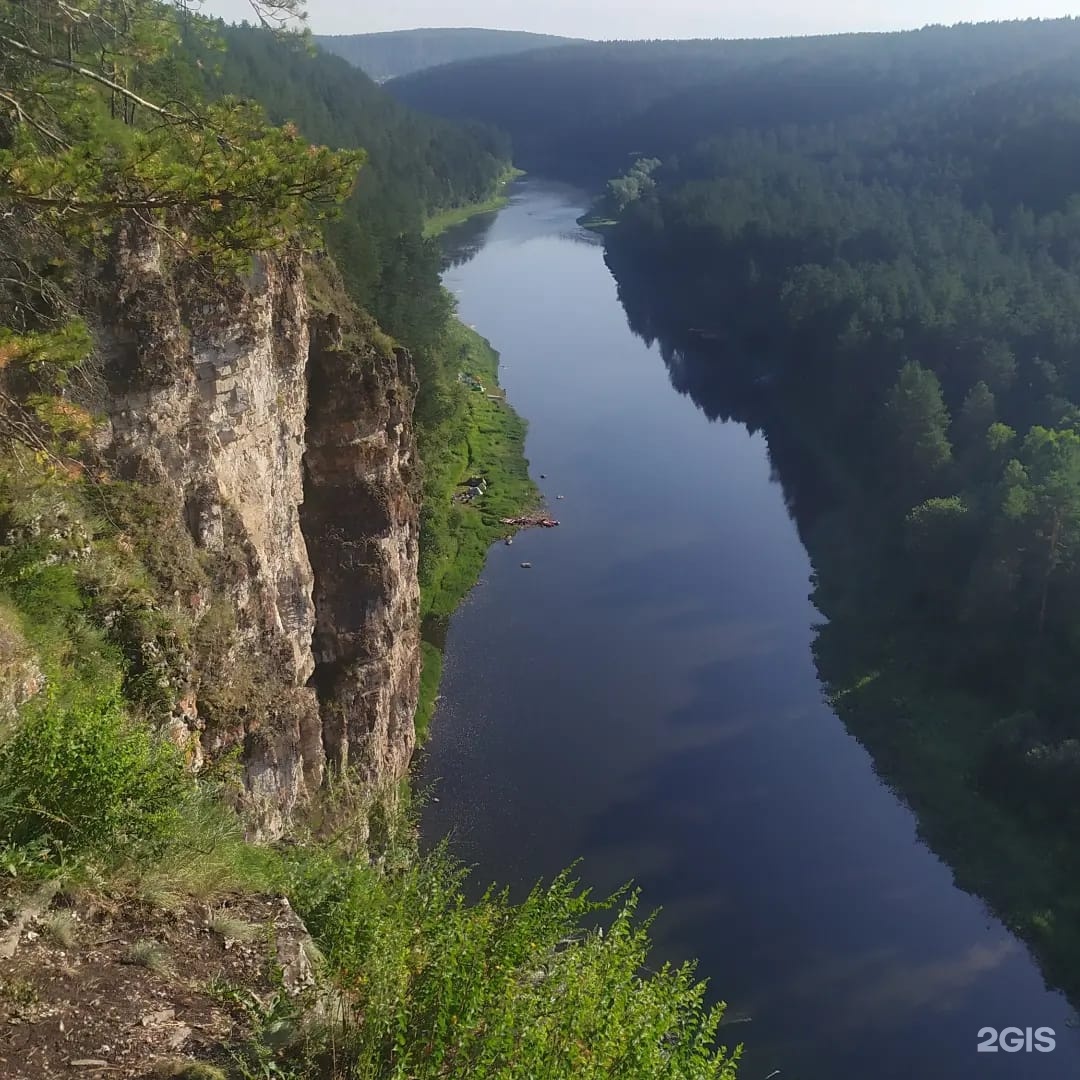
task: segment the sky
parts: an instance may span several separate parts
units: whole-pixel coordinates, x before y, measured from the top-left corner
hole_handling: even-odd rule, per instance
[[[970,22],[1025,17],[1053,17],[1080,13],[1079,0],[830,0],[810,4],[803,0],[540,0],[368,0],[307,0],[310,27],[314,33],[357,33],[421,27],[464,26],[522,30],[601,39],[619,38],[754,37],[912,28],[932,23]],[[245,0],[206,0],[204,11],[239,21],[250,11]]]

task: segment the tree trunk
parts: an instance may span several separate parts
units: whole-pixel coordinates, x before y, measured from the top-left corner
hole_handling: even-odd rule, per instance
[[[1041,640],[1044,630],[1047,608],[1049,584],[1056,562],[1057,549],[1061,526],[1061,516],[1060,511],[1055,511],[1049,546],[1046,570],[1043,583],[1037,634],[1037,638]]]

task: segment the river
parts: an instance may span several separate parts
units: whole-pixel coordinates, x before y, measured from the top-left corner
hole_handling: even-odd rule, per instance
[[[724,1041],[747,1043],[744,1080],[887,1080],[932,1080],[957,1077],[1055,1080],[1080,1074],[1080,1038],[1063,997],[1048,990],[1025,948],[973,897],[955,888],[950,871],[917,837],[914,817],[876,777],[871,759],[824,703],[810,650],[817,613],[809,602],[810,566],[772,470],[766,441],[736,422],[713,422],[673,385],[659,352],[631,334],[598,240],[575,226],[583,198],[571,189],[532,180],[516,186],[509,207],[448,233],[446,284],[458,297],[460,315],[499,349],[507,397],[530,424],[526,451],[560,529],[530,531],[492,550],[481,582],[449,624],[443,693],[419,779],[434,790],[422,824],[427,840],[449,836],[453,852],[476,867],[476,882],[498,881],[520,890],[581,856],[580,876],[603,892],[631,879],[644,890],[644,908],[663,907],[654,932],[657,958],[699,958],[699,973],[730,1006]],[[1054,1052],[978,1053],[977,1032],[987,1027],[1052,1027],[1058,1044]]]

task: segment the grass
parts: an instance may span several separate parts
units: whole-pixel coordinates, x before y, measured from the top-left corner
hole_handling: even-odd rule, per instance
[[[522,170],[511,168],[498,180],[496,193],[489,199],[441,211],[429,217],[424,226],[423,235],[429,238],[439,236],[448,229],[481,214],[496,212],[508,204],[507,187],[516,179],[524,174]]]
[[[456,321],[449,332],[463,359],[461,370],[478,379],[487,392],[467,391],[464,402],[465,424],[462,438],[445,452],[439,495],[446,503],[446,524],[437,564],[425,574],[422,584],[422,611],[424,615],[450,616],[479,578],[490,544],[513,533],[514,529],[501,523],[501,518],[519,515],[537,504],[537,490],[529,475],[524,450],[527,425],[504,400],[492,400],[487,394],[497,392],[498,354],[481,335]],[[487,492],[472,504],[451,503],[452,494],[466,478],[477,475],[487,478]]]
[[[422,665],[418,701],[415,717],[417,740],[422,743],[426,740],[437,703],[443,668],[443,652],[431,642],[423,641],[421,645]]]
[[[582,228],[600,233],[618,225],[618,219],[611,216],[609,202],[609,198],[605,196],[596,197],[590,207],[576,219],[576,223]]]
[[[169,960],[167,952],[158,942],[148,939],[142,939],[133,943],[127,951],[124,958],[126,963],[145,968],[157,974],[166,974],[169,970]]]
[[[593,231],[602,232],[617,225],[618,221],[616,219],[600,214],[595,214],[591,212],[587,212],[579,217],[576,223],[583,228]]]
[[[199,1062],[176,1060],[159,1062],[155,1067],[154,1075],[162,1080],[228,1080],[226,1073],[214,1066]]]
[[[529,475],[524,449],[527,424],[502,398],[498,390],[498,353],[477,333],[454,319],[449,330],[448,355],[459,358],[459,369],[484,385],[484,392],[461,388],[456,419],[444,429],[455,433],[447,439],[440,430],[421,445],[427,477],[425,484],[425,523],[422,539],[421,606],[423,616],[450,616],[479,579],[491,544],[515,532],[500,519],[519,515],[538,505],[538,492]],[[435,706],[442,667],[442,653],[434,643],[424,642],[420,695],[414,721],[421,741],[428,731]],[[454,494],[470,476],[484,476],[488,485],[485,494],[470,504],[452,501]]]
[[[257,939],[262,932],[262,928],[257,925],[229,915],[227,912],[218,910],[211,915],[208,925],[211,932],[229,942],[248,943]]]
[[[441,1080],[449,1075],[542,1076],[549,1080],[599,1080],[611,1076],[669,1076],[674,1080],[734,1080],[734,1057],[714,1047],[723,1007],[709,1007],[690,967],[662,969],[643,979],[648,921],[636,918],[636,896],[625,891],[599,904],[567,874],[536,888],[522,904],[511,904],[508,893],[490,890],[475,904],[464,900],[465,870],[440,851],[420,857],[414,820],[398,806],[357,804],[365,818],[336,819],[331,836],[300,832],[278,848],[258,848],[225,835],[221,857],[240,891],[287,897],[321,951],[317,987],[298,998],[213,978],[206,991],[246,1022],[242,1038],[216,1048],[233,1059],[228,1075],[295,1080],[345,1080],[349,1077],[407,1075],[415,1080]],[[214,814],[188,815],[194,801],[223,799],[183,774],[169,794],[178,812],[161,818],[155,805],[132,803],[131,815],[151,819],[153,830],[129,821],[111,826],[113,847],[126,835],[154,834],[156,843],[131,849],[145,877],[155,871],[174,894],[204,881],[183,869],[219,845],[222,827]],[[180,974],[164,944],[144,937],[127,946],[122,960],[170,979]],[[124,757],[124,733],[95,727],[92,719],[71,745],[78,756],[92,740],[97,755]],[[96,830],[74,835],[58,870],[66,871],[80,858],[98,859],[100,835]],[[132,871],[118,862],[102,888],[104,904],[129,902]],[[259,932],[220,909],[209,920],[216,933],[241,941]],[[219,1080],[212,1066],[174,1060],[158,1075]],[[61,801],[23,842],[40,851],[52,825],[70,816]],[[33,1003],[37,993],[29,982],[0,982],[0,996],[13,1003]],[[39,746],[20,743],[20,763],[31,768]],[[156,763],[141,757],[132,766],[153,778]],[[39,879],[35,876],[10,884],[23,893]],[[107,773],[100,772],[105,803],[112,797]],[[593,916],[603,911],[603,933]]]
[[[36,1004],[40,999],[40,992],[32,982],[25,978],[18,977],[11,979],[0,979],[0,999],[5,1001],[14,1006],[24,1007]]]
[[[59,911],[49,916],[44,925],[45,933],[51,942],[64,949],[70,949],[75,945],[77,937],[77,922],[73,913],[66,911]]]

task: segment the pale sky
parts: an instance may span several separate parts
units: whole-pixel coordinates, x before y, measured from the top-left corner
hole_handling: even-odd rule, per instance
[[[719,0],[403,0],[308,0],[309,24],[314,33],[356,33],[423,27],[464,26],[522,30],[602,39],[619,38],[752,37],[912,28],[932,23],[972,22],[1027,17],[1054,17],[1080,13],[1080,0],[892,0],[889,4],[868,0]],[[206,0],[204,10],[231,20],[242,20],[250,10],[245,0]]]

